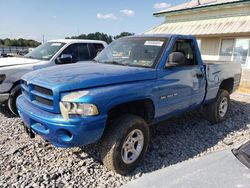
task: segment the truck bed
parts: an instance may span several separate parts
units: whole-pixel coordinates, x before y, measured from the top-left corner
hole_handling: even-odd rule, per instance
[[[205,69],[206,69],[207,85],[207,92],[205,100],[206,103],[215,97],[221,84],[223,80],[232,79],[233,79],[234,83],[234,85],[232,89],[232,92],[236,90],[238,87],[240,83],[241,75],[241,65],[239,62],[225,61],[204,61]]]
[[[233,64],[238,63],[236,64],[240,64],[240,62],[232,61],[226,61],[216,60],[218,61],[210,60],[203,60],[203,63],[206,64],[231,64],[231,63]]]

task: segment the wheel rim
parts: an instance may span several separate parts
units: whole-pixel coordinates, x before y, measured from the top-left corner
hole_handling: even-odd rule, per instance
[[[228,99],[225,97],[223,98],[222,99],[219,106],[219,113],[220,117],[224,117],[227,112],[228,108]]]
[[[127,164],[130,164],[136,161],[140,155],[142,151],[144,144],[144,137],[142,131],[138,129],[134,129],[136,130],[131,131],[126,138],[124,144],[123,142],[122,150],[122,154],[121,152],[123,162]]]

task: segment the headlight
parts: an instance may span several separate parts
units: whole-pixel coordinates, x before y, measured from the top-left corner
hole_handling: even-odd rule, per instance
[[[65,120],[67,120],[69,119],[69,115],[72,114],[86,116],[94,116],[99,114],[98,110],[96,106],[97,105],[85,103],[66,102],[63,101],[61,102],[60,103],[60,108],[62,115],[63,116]]]

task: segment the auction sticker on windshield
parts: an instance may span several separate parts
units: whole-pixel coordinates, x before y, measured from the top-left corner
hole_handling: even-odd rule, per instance
[[[164,42],[162,41],[147,41],[143,44],[146,46],[162,46]]]

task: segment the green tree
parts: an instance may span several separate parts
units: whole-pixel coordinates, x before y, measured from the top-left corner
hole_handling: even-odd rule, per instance
[[[90,33],[86,35],[87,34],[82,34],[78,36],[66,37],[66,39],[82,39],[97,40],[102,40],[108,43],[111,43],[113,40],[112,36],[108,35],[104,33],[98,32],[94,32],[96,33]]]
[[[135,33],[126,32],[122,32],[118,35],[114,36],[114,38],[115,40],[119,38],[129,36],[133,36],[134,34]]]
[[[12,42],[9,38],[5,38],[7,39],[4,39],[4,45],[8,46],[12,46],[13,43]]]
[[[103,33],[99,32],[94,32],[96,33],[82,34],[78,36],[66,37],[66,39],[81,39],[98,40],[102,40],[108,43],[108,44],[112,42],[114,40],[112,39],[117,39],[122,37],[134,35],[134,33],[126,32],[121,32],[120,34],[113,37],[113,36]]]
[[[31,47],[36,47],[42,43],[36,42],[38,41],[25,39],[20,38],[16,40],[17,39],[11,39],[7,38],[5,39],[0,39],[0,44],[7,46],[16,46]]]

